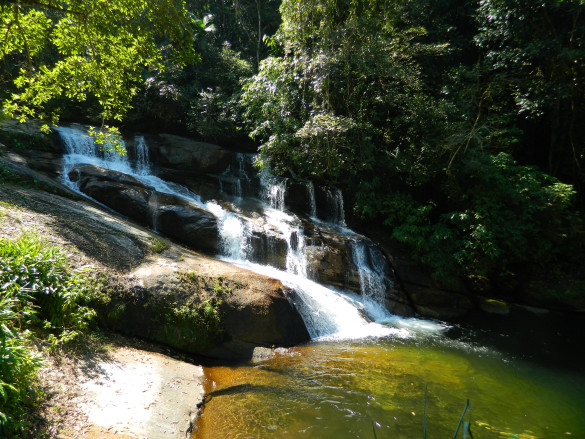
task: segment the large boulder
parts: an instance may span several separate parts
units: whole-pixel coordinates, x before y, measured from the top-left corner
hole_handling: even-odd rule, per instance
[[[225,300],[221,307],[225,317],[224,327],[231,340],[220,349],[240,350],[244,348],[247,352],[251,346],[292,346],[301,342],[308,341],[309,336],[304,323],[298,312],[286,297],[293,293],[278,280],[262,277],[247,285],[245,289],[236,289]],[[216,355],[220,354],[219,349],[215,349]]]
[[[234,153],[224,149],[217,145],[208,143],[195,141],[187,138],[169,134],[160,134],[155,136],[150,136],[147,141],[152,161],[158,165],[178,170],[183,170],[198,173],[219,173],[224,171],[228,166],[234,157]]]
[[[187,245],[193,249],[213,254],[218,253],[218,236],[217,219],[213,214],[195,203],[174,195],[160,193],[132,176],[117,171],[104,169],[94,165],[78,165],[69,172],[70,179],[78,184],[81,191],[96,200],[122,214],[154,229]]]
[[[126,288],[109,288],[97,305],[104,325],[127,334],[154,340],[187,352],[228,359],[250,358],[255,347],[290,346],[310,340],[303,319],[287,299],[289,291],[280,281],[253,273],[218,261],[206,261],[195,255],[184,254],[179,262],[171,264],[166,260],[143,265],[128,276],[129,282]]]
[[[155,210],[153,216],[153,228],[163,234],[186,244],[191,248],[213,254],[219,253],[218,242],[218,228],[217,219],[213,214],[194,203],[173,195],[156,193],[151,199],[151,206]]]
[[[153,188],[143,183],[139,180],[129,175],[116,171],[105,169],[95,165],[84,164],[76,166],[68,173],[70,180],[77,183],[80,191],[116,211],[145,225],[150,225],[151,214],[149,204],[149,200],[154,192]]]

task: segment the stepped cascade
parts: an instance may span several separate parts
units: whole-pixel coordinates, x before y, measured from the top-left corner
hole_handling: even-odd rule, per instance
[[[150,161],[149,143],[144,136],[136,136],[126,143],[127,155],[100,149],[82,128],[61,126],[58,130],[66,151],[63,160],[63,182],[72,188],[160,232],[185,243],[195,249],[213,253],[229,262],[278,279],[294,291],[288,298],[296,306],[304,321],[311,337],[354,338],[404,333],[402,329],[381,324],[396,319],[387,309],[394,290],[392,270],[381,252],[371,240],[346,227],[341,190],[316,186],[311,182],[275,177],[264,170],[259,173],[253,166],[254,154],[233,153],[229,164],[221,173],[198,175],[197,185],[190,180],[184,185],[160,177],[166,173],[172,177],[177,175],[169,171],[156,172],[157,164]]]

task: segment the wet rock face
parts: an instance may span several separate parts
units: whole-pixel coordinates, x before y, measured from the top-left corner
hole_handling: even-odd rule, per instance
[[[254,231],[250,239],[250,245],[251,249],[250,256],[251,260],[258,263],[272,266],[282,270],[286,270],[286,263],[288,246],[284,238],[280,235],[276,233],[262,233],[258,231]]]
[[[164,167],[169,167],[178,170],[184,170],[197,173],[220,173],[224,171],[233,159],[234,153],[226,150],[217,145],[203,142],[199,142],[186,138],[174,135],[166,134],[160,134],[155,136],[149,136],[148,139],[149,150],[153,161]]]
[[[287,182],[286,191],[284,197],[285,206],[292,211],[296,213],[309,216],[313,214],[312,209],[309,189],[306,182],[292,180]]]
[[[151,225],[156,231],[173,238],[185,244],[194,249],[203,251],[212,254],[217,254],[219,251],[217,219],[213,214],[197,205],[177,196],[166,194],[156,193],[150,198],[151,216]]]
[[[154,189],[131,176],[120,172],[104,169],[94,165],[81,165],[73,168],[69,174],[70,179],[78,183],[81,191],[98,201],[124,215],[184,243],[194,249],[213,254],[218,253],[218,237],[217,220],[214,215],[195,204],[176,196],[158,193]]]
[[[77,182],[81,191],[87,195],[122,214],[143,224],[147,224],[146,220],[149,216],[149,209],[148,202],[154,190],[133,177],[119,172],[109,170],[93,165],[80,165],[73,168],[69,173],[69,177],[73,182]]]
[[[156,212],[157,217],[156,222],[156,230],[167,236],[174,238],[186,244],[192,248],[213,254],[218,253],[218,244],[217,221],[215,217],[210,213],[195,206],[188,207],[169,204],[160,206]]]
[[[360,291],[360,283],[356,268],[348,258],[347,252],[327,246],[307,246],[308,271],[310,276],[320,282],[340,288],[346,288],[358,292]]]

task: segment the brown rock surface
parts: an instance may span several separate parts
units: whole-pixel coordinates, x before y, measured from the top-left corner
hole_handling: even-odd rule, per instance
[[[67,252],[74,267],[91,267],[107,277],[113,303],[121,304],[127,314],[121,316],[133,316],[133,321],[106,317],[106,323],[127,333],[153,339],[187,351],[200,352],[198,342],[191,340],[189,331],[171,333],[172,322],[162,324],[154,313],[145,312],[144,305],[162,304],[172,296],[177,307],[207,298],[197,296],[214,290],[216,280],[229,291],[223,299],[220,310],[223,314],[224,333],[219,341],[227,347],[223,352],[220,347],[210,353],[224,357],[248,356],[257,345],[289,345],[307,340],[308,336],[299,314],[286,300],[286,288],[278,281],[194,252],[169,242],[169,248],[160,254],[152,252],[153,243],[161,237],[118,216],[84,201],[75,201],[43,192],[20,187],[0,186],[0,201],[3,201],[0,235],[14,238],[23,231],[32,228],[49,243],[60,246]],[[192,272],[207,283],[203,288],[193,290],[181,283],[181,276]]]

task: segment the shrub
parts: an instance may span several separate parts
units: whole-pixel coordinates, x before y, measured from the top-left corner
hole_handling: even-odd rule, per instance
[[[41,364],[40,357],[31,351],[30,332],[19,330],[20,322],[23,316],[34,314],[34,309],[27,303],[23,306],[19,299],[13,296],[17,288],[13,286],[6,289],[3,285],[0,295],[0,357],[3,361],[0,361],[0,437],[12,436],[19,428],[19,421],[25,412],[27,406],[34,395],[35,371]]]
[[[46,247],[38,237],[32,234],[23,234],[16,240],[0,239],[0,283],[4,289],[12,287],[15,296],[22,304],[32,302],[36,310],[25,323],[32,327],[48,330],[54,335],[50,339],[56,342],[70,340],[86,328],[94,315],[94,311],[83,305],[85,293],[91,287],[84,273],[70,271],[66,255],[56,247]]]
[[[389,190],[382,196],[378,187],[364,184],[357,199],[356,210],[362,217],[379,218],[392,229],[392,237],[410,247],[417,258],[431,267],[435,277],[445,284],[454,276],[504,276],[522,270],[547,268],[580,251],[571,247],[582,241],[583,223],[573,205],[576,193],[571,185],[564,184],[534,167],[518,165],[509,154],[501,153],[496,155],[477,153],[460,164],[451,177],[445,177],[442,183],[443,197],[416,198],[414,191]]]
[[[45,246],[39,238],[31,234],[23,234],[17,240],[0,239],[0,359],[0,408],[0,436],[13,436],[23,429],[22,418],[35,399],[34,383],[36,370],[41,364],[40,358],[31,348],[32,329],[39,339],[45,338],[52,349],[79,336],[94,316],[94,311],[84,305],[85,296],[90,287],[87,277],[82,273],[69,271],[66,255],[57,248]]]
[[[150,246],[150,250],[154,253],[161,253],[166,250],[170,248],[170,244],[167,242],[161,239],[154,237],[155,238],[151,238]]]

